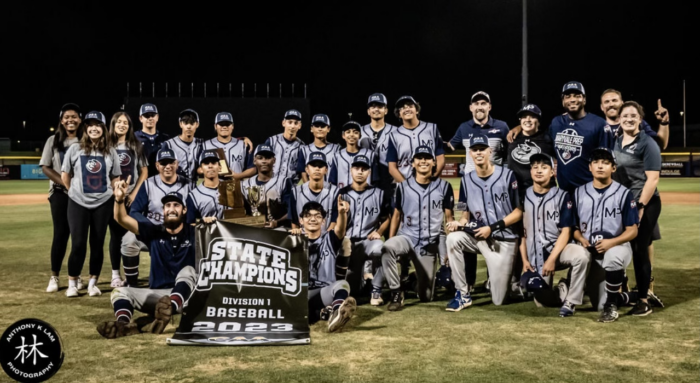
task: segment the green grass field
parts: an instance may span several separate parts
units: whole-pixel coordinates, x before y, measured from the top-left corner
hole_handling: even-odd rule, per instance
[[[355,317],[343,332],[329,335],[322,323],[312,326],[312,344],[303,346],[257,347],[185,347],[167,346],[164,340],[174,332],[174,326],[169,326],[163,335],[141,335],[113,340],[103,339],[94,329],[98,323],[113,318],[109,300],[109,262],[106,246],[101,297],[66,298],[64,294],[67,276],[64,264],[59,294],[44,293],[49,275],[49,254],[52,228],[48,204],[34,205],[0,206],[0,282],[0,331],[21,318],[39,318],[53,325],[61,335],[66,355],[63,367],[51,381],[62,382],[114,382],[118,381],[161,382],[235,381],[240,382],[434,382],[476,381],[491,382],[697,382],[700,369],[700,205],[664,205],[660,222],[663,238],[656,243],[655,290],[667,305],[648,317],[635,318],[623,316],[616,323],[602,324],[596,321],[598,314],[585,302],[572,318],[559,318],[557,308],[536,308],[533,302],[521,302],[495,307],[486,294],[476,294],[474,306],[458,314],[444,311],[448,297],[440,290],[435,302],[419,303],[411,295],[401,312],[387,312],[385,307],[360,306]],[[43,194],[47,182],[8,182],[0,182],[0,192],[29,193],[39,185]],[[699,180],[663,180],[660,189],[666,191],[700,191]],[[478,282],[486,279],[485,264],[480,257]],[[148,257],[143,255],[141,268],[147,270]],[[8,381],[8,377],[0,373],[0,381]],[[631,266],[628,273],[633,281]]]

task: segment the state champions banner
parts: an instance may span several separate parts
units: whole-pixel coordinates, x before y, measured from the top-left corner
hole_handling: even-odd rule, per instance
[[[223,221],[208,225],[199,225],[196,232],[196,262],[198,277],[196,286],[184,308],[180,323],[173,337],[166,340],[168,345],[267,345],[310,344],[310,333],[308,319],[308,244],[307,239],[280,231],[252,227]]]

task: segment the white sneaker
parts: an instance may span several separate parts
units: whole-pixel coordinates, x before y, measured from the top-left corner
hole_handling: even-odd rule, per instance
[[[77,287],[73,286],[69,286],[67,290],[66,291],[66,296],[69,297],[78,297],[79,295],[79,293]]]
[[[46,292],[53,293],[53,292],[57,292],[59,288],[59,278],[56,276],[51,276],[50,279]]]
[[[111,282],[110,287],[115,288],[122,287],[125,285],[125,281],[122,281],[120,277],[114,277]]]
[[[99,288],[95,285],[96,286],[88,287],[88,292],[89,296],[100,296],[102,293]]]
[[[84,289],[85,286],[84,285],[81,277],[79,276],[78,275],[77,284],[77,289],[80,290]]]

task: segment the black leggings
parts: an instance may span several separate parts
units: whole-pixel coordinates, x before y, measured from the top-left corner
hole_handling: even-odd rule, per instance
[[[88,238],[90,245],[90,252],[89,275],[99,275],[101,271],[104,255],[103,246],[109,221],[112,216],[114,200],[112,197],[100,206],[92,209],[85,208],[74,201],[70,199],[68,205],[68,220],[72,241],[71,251],[68,262],[68,271],[70,277],[76,277],[80,276],[86,257]]]
[[[49,198],[51,214],[53,223],[53,238],[51,248],[51,271],[58,275],[61,269],[63,261],[65,257],[67,246],[70,236],[70,232],[67,215],[68,204],[69,198],[65,192],[61,189],[55,189]]]
[[[109,223],[110,239],[109,247],[109,251],[112,270],[120,270],[121,266],[121,244],[123,236],[126,234],[127,230],[123,227],[111,216]]]
[[[661,201],[659,196],[653,196],[643,210],[643,215],[640,221],[637,237],[632,241],[633,251],[633,261],[636,281],[640,298],[646,298],[648,294],[652,270],[651,269],[651,262],[649,256],[648,248],[652,241],[653,230],[657,223],[661,210]]]

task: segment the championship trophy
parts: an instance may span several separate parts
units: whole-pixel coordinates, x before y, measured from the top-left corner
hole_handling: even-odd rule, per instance
[[[247,199],[251,207],[251,215],[254,217],[262,216],[258,209],[263,200],[265,200],[265,186],[251,185],[253,186],[246,187],[247,195]]]

